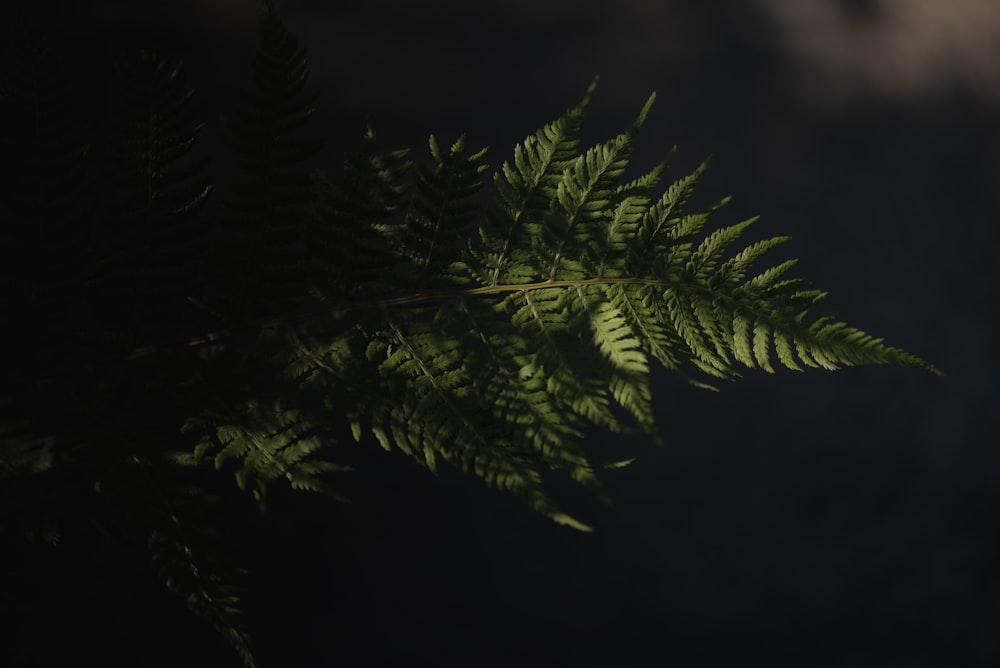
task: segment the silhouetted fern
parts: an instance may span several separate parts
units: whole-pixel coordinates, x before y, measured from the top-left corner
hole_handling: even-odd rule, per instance
[[[203,279],[199,274],[207,225],[197,214],[213,189],[209,179],[202,174],[210,159],[206,157],[191,159],[205,125],[197,121],[192,105],[193,91],[187,88],[180,65],[169,63],[152,52],[140,52],[118,60],[116,67],[119,77],[120,97],[111,136],[109,178],[114,188],[109,210],[108,248],[103,255],[91,294],[105,321],[127,329],[139,344],[178,330],[192,315],[188,299],[202,287]]]
[[[240,323],[249,319],[282,313],[301,303],[306,288],[299,269],[306,255],[301,241],[313,198],[313,178],[300,164],[320,151],[324,140],[299,133],[313,115],[318,93],[306,93],[309,71],[308,57],[267,2],[260,2],[260,36],[253,64],[253,89],[242,93],[243,106],[230,117],[224,117],[222,138],[233,151],[238,175],[224,198],[225,212],[218,222],[225,233],[213,249],[210,267],[224,296],[208,304],[229,323]]]

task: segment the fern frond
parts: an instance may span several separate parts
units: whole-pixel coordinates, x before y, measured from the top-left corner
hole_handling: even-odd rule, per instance
[[[462,367],[472,380],[474,393],[480,406],[503,424],[511,443],[528,448],[518,456],[512,451],[509,455],[530,461],[540,459],[547,468],[562,471],[604,501],[610,503],[607,493],[582,449],[583,432],[586,422],[573,412],[565,410],[549,390],[545,375],[533,362],[531,353],[524,340],[515,330],[502,327],[502,321],[491,318],[504,310],[502,301],[492,305],[462,299],[458,306],[468,320],[455,320],[456,331],[461,333],[465,354]],[[533,491],[536,499],[546,499],[544,491],[539,487]]]
[[[321,448],[331,446],[330,437],[322,438],[303,412],[285,406],[280,399],[270,400],[249,400],[238,415],[222,415],[208,412],[187,422],[181,431],[191,433],[211,427],[211,432],[202,436],[197,449],[200,458],[213,451],[216,469],[221,469],[230,461],[236,461],[235,478],[240,489],[252,491],[254,498],[263,506],[269,486],[278,479],[284,479],[292,488],[319,492],[341,501],[346,500],[323,478],[329,474],[346,471],[350,468],[314,456]]]
[[[685,370],[684,365],[688,361],[683,353],[685,346],[684,340],[670,324],[670,318],[665,302],[661,299],[656,287],[641,282],[634,284],[625,283],[612,285],[609,289],[609,299],[619,309],[640,342],[642,349],[662,364],[666,369],[696,387],[717,391],[716,387],[692,376]]]
[[[397,227],[392,221],[406,206],[403,198],[406,190],[402,180],[412,164],[407,158],[409,150],[399,150],[383,153],[377,150],[375,130],[369,125],[365,133],[361,150],[345,159],[342,173],[317,171],[318,194],[316,203],[306,224],[304,239],[310,255],[306,269],[313,285],[313,294],[325,302],[334,303],[371,298],[394,292],[402,287],[394,283],[395,265],[403,260],[387,246]]]
[[[342,403],[356,437],[366,423],[384,449],[398,448],[433,471],[442,459],[481,477],[489,484],[512,491],[552,517],[563,517],[540,488],[539,467],[561,470],[606,499],[593,464],[580,448],[582,433],[592,425],[618,432],[638,430],[657,435],[648,378],[650,357],[696,386],[716,389],[698,377],[730,379],[739,375],[737,364],[772,371],[771,348],[783,366],[832,368],[847,363],[925,363],[828,319],[810,320],[808,315],[825,294],[787,276],[793,260],[757,270],[759,261],[788,237],[759,240],[733,253],[733,247],[756,218],[712,231],[708,223],[729,198],[690,213],[684,209],[708,161],[654,195],[667,162],[630,181],[622,181],[635,135],[648,114],[651,97],[631,127],[613,139],[575,155],[582,104],[526,140],[493,179],[497,189],[479,228],[479,238],[461,257],[447,252],[468,228],[472,205],[449,206],[477,189],[481,152],[467,159],[461,140],[447,154],[432,140],[437,168],[418,168],[414,211],[401,228],[373,222],[370,243],[382,240],[403,259],[401,274],[413,275],[411,294],[332,305],[334,314],[370,310],[334,353],[315,337],[301,347],[296,368],[331,392],[333,381],[362,395],[366,384],[378,390]],[[362,349],[380,378],[354,384],[350,377],[366,373],[345,351]]]
[[[152,566],[155,573],[172,593],[182,598],[187,608],[198,617],[208,622],[233,648],[248,668],[257,667],[251,647],[248,633],[238,624],[241,611],[239,589],[214,572],[211,566],[207,567],[200,554],[191,549],[178,526],[173,526],[174,531],[155,530],[149,536],[147,546],[152,556]]]
[[[650,192],[658,183],[663,172],[669,161],[668,157],[648,173],[627,184],[620,185],[616,189],[605,220],[603,233],[596,235],[589,248],[582,258],[582,263],[587,275],[598,277],[618,277],[626,275],[625,260],[624,254],[631,240],[635,235],[649,205]]]
[[[422,323],[412,318],[399,323],[388,312],[382,312],[387,329],[369,345],[367,356],[377,364],[391,399],[373,403],[370,409],[371,429],[385,449],[395,446],[434,472],[439,458],[483,479],[486,484],[511,493],[553,520],[583,529],[588,528],[559,509],[546,495],[529,449],[510,438],[503,425],[493,420],[493,408],[480,401],[462,363],[460,341],[433,323]]]
[[[199,268],[207,227],[194,215],[205,203],[213,185],[202,173],[209,159],[189,159],[205,126],[196,120],[191,105],[194,92],[187,87],[181,67],[160,58],[155,52],[141,51],[116,62],[121,94],[110,145],[108,177],[115,189],[107,233],[112,242],[96,268],[99,277],[91,286],[92,298],[107,323],[131,331],[139,341],[149,341],[152,336],[174,331],[193,316],[188,299],[202,284]]]
[[[119,63],[122,98],[110,150],[113,224],[90,246],[98,261],[85,257],[95,218],[85,131],[75,120],[68,78],[44,48],[17,48],[3,70],[0,140],[7,156],[24,170],[3,181],[0,280],[6,313],[14,314],[0,382],[0,473],[11,499],[39,480],[54,487],[59,467],[74,465],[74,474],[141,525],[158,575],[253,664],[230,572],[203,539],[198,513],[211,501],[207,488],[159,483],[208,462],[231,471],[262,507],[275,482],[338,497],[328,478],[346,468],[329,458],[339,421],[358,441],[368,432],[387,450],[398,449],[433,472],[445,462],[513,495],[556,522],[588,530],[547,496],[542,474],[559,471],[607,501],[597,470],[625,466],[632,458],[597,464],[583,446],[588,429],[657,434],[649,378],[652,359],[695,385],[739,376],[740,366],[765,370],[894,363],[935,370],[929,363],[826,315],[814,313],[826,294],[791,274],[795,260],[759,265],[787,236],[738,245],[756,218],[713,229],[713,217],[728,200],[689,211],[691,196],[708,163],[663,188],[667,160],[634,179],[626,176],[635,140],[650,112],[652,95],[629,128],[606,142],[580,149],[579,130],[594,84],[578,105],[525,139],[493,177],[494,193],[477,219],[485,150],[468,151],[464,136],[447,148],[430,139],[431,161],[411,169],[407,151],[381,152],[370,129],[341,174],[304,169],[323,142],[304,134],[318,96],[306,93],[310,62],[266,0],[259,1],[261,35],[253,66],[253,88],[222,130],[240,173],[228,192],[208,260],[217,294],[192,295],[198,280],[191,266],[210,183],[202,175],[206,160],[190,160],[204,127],[190,113],[192,97],[176,67],[147,52]],[[124,358],[121,349],[175,324],[187,299],[223,318],[224,330]],[[85,285],[105,322],[84,342],[81,321],[91,315],[81,287]],[[61,425],[49,429],[44,419],[55,405]]]
[[[608,388],[618,404],[628,412],[642,430],[651,435],[655,435],[656,427],[651,404],[651,394],[648,381],[649,369],[646,356],[641,347],[639,339],[635,334],[626,317],[607,296],[606,290],[599,287],[577,287],[572,304],[577,310],[577,316],[571,319],[571,327],[592,335],[592,342],[601,354]]]
[[[282,314],[301,305],[310,287],[301,269],[307,257],[301,243],[316,190],[313,178],[302,163],[318,153],[324,144],[323,139],[301,134],[302,127],[313,117],[319,93],[305,93],[310,71],[308,56],[267,2],[260,5],[259,43],[253,63],[253,88],[243,94],[244,105],[231,116],[222,118],[223,140],[233,150],[239,174],[224,199],[225,211],[217,221],[224,235],[214,246],[209,261],[217,285],[226,295],[206,305],[210,310],[221,313],[228,324],[241,324],[252,318]]]
[[[468,263],[476,279],[487,285],[528,281],[533,276],[522,272],[511,274],[511,269],[525,262],[532,239],[538,236],[541,222],[548,211],[551,198],[556,191],[564,171],[577,157],[576,151],[582,118],[597,83],[596,77],[588,88],[583,100],[556,120],[529,136],[514,149],[513,164],[505,162],[493,179],[496,190],[487,208],[485,219],[479,229],[482,247],[470,245],[470,257],[476,261]]]
[[[216,528],[190,521],[195,512],[203,520],[207,506],[217,506],[219,500],[198,487],[175,486],[164,489],[154,477],[151,462],[137,461],[138,466],[146,470],[142,476],[149,487],[146,492],[156,496],[154,517],[146,540],[154,573],[172,593],[181,598],[192,613],[206,622],[233,647],[247,668],[255,668],[257,664],[251,647],[249,635],[242,624],[241,588],[235,581],[246,573],[224,562],[218,549],[219,537]]]
[[[481,405],[491,407],[493,417],[506,423],[514,442],[526,442],[554,468],[569,467],[573,477],[587,477],[587,473],[577,467],[589,467],[580,450],[583,424],[574,413],[562,411],[552,400],[541,374],[536,373],[531,361],[532,355],[524,339],[513,330],[498,330],[495,317],[503,305],[489,305],[479,300],[461,299],[458,305],[466,319],[455,321],[456,333],[460,332],[464,351],[463,368],[472,381],[474,391]]]
[[[631,128],[608,142],[590,149],[565,170],[557,185],[554,200],[547,215],[543,217],[539,233],[531,240],[539,278],[551,280],[569,280],[582,278],[585,273],[579,257],[610,204],[616,188],[628,162],[633,138],[643,124],[656,95],[650,97]]]
[[[468,282],[469,278],[454,271],[454,264],[459,263],[461,250],[457,243],[471,237],[473,219],[479,207],[472,198],[482,186],[480,174],[489,167],[482,163],[486,153],[485,148],[467,156],[465,135],[459,137],[446,152],[439,147],[436,139],[432,134],[429,140],[430,151],[436,163],[432,168],[417,162],[416,173],[415,194],[412,211],[407,215],[405,226],[397,237],[398,251],[410,261],[401,268],[411,287],[416,289],[437,288]]]
[[[574,292],[565,288],[542,288],[535,290],[526,290],[509,300],[508,307],[516,309],[510,321],[524,333],[534,353],[533,367],[546,379],[546,387],[556,400],[591,423],[597,424],[619,432],[622,427],[611,411],[608,399],[608,392],[595,368],[596,359],[590,347],[577,345],[578,338],[567,326],[567,312]]]

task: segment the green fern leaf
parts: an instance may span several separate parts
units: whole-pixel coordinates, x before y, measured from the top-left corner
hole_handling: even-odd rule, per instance
[[[447,153],[440,149],[433,134],[429,141],[431,153],[437,164],[432,168],[418,163],[416,170],[416,195],[413,201],[413,209],[406,218],[406,225],[398,239],[399,252],[409,259],[408,265],[403,265],[410,285],[418,289],[443,287],[467,283],[469,278],[454,270],[465,267],[460,260],[461,249],[457,243],[468,239],[474,229],[472,225],[478,206],[472,199],[482,185],[479,175],[488,168],[483,162],[486,148],[467,156],[464,135],[454,142]]]
[[[534,261],[539,277],[550,280],[572,280],[584,277],[582,263],[577,259],[611,202],[618,180],[622,175],[627,164],[633,138],[645,120],[655,96],[651,96],[633,125],[628,131],[601,145],[593,147],[564,170],[563,176],[556,186],[555,198],[549,212],[543,219],[539,234],[532,239],[535,256]]]
[[[339,303],[381,296],[405,287],[391,280],[401,259],[387,248],[387,242],[395,233],[394,218],[404,209],[406,188],[401,182],[412,164],[407,158],[409,150],[397,150],[384,153],[377,150],[375,130],[369,125],[365,133],[361,150],[345,159],[342,174],[319,170],[316,174],[318,190],[316,203],[306,223],[304,238],[310,256],[302,270],[310,276],[314,296],[327,303]]]
[[[538,236],[542,219],[547,214],[550,200],[562,179],[564,170],[577,158],[576,151],[581,120],[598,81],[595,77],[581,102],[558,119],[527,138],[514,149],[513,165],[505,162],[494,180],[496,194],[490,201],[484,221],[479,230],[485,251],[474,246],[470,247],[470,254],[477,262],[469,262],[474,275],[481,283],[489,285],[530,280],[530,270],[526,276],[524,270],[513,276],[510,268],[524,263],[528,256],[527,248],[532,240]]]

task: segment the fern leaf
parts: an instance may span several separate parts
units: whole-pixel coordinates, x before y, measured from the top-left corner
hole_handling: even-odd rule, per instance
[[[713,289],[724,286],[731,289],[738,285],[745,275],[746,271],[752,266],[768,251],[791,239],[786,236],[779,236],[754,243],[740,251],[732,258],[724,262],[711,278],[710,285]]]
[[[627,184],[618,186],[609,209],[610,213],[605,220],[603,234],[597,235],[582,259],[584,268],[587,275],[598,277],[617,277],[625,275],[625,255],[629,242],[635,235],[639,225],[649,205],[649,192],[658,182],[667,163],[666,159],[651,171]]]
[[[733,319],[733,325],[732,346],[734,357],[741,363],[750,368],[754,368],[756,365],[754,351],[750,342],[750,337],[751,319],[744,314],[738,312]]]
[[[757,221],[759,217],[755,217],[737,224],[722,228],[707,235],[688,260],[687,271],[695,281],[704,282],[707,275],[714,271],[721,255],[727,250],[729,245],[739,238],[742,233],[748,226]]]
[[[268,488],[276,480],[283,479],[293,488],[321,492],[339,501],[346,500],[321,478],[327,474],[348,471],[349,467],[311,458],[324,447],[329,448],[332,441],[321,439],[306,417],[298,410],[286,408],[280,400],[264,401],[250,400],[239,415],[228,416],[208,413],[197,419],[189,421],[183,431],[191,433],[207,425],[214,425],[214,432],[202,437],[202,452],[215,450],[215,466],[220,469],[233,459],[237,462],[235,476],[240,489],[252,491],[259,503],[264,504]]]
[[[233,579],[246,573],[224,563],[214,546],[218,540],[213,528],[204,528],[185,519],[194,511],[204,514],[206,504],[217,505],[216,499],[204,497],[203,491],[187,492],[183,489],[166,490],[158,488],[157,480],[150,478],[150,482],[158,494],[158,511],[154,527],[148,534],[147,543],[153,570],[169,591],[181,598],[192,613],[208,623],[230,644],[248,668],[255,668],[257,664],[252,649],[249,636],[242,623],[241,589]],[[151,468],[150,463],[143,463],[142,467]],[[202,506],[195,509],[189,506]]]
[[[576,304],[580,304],[583,323],[578,322],[577,326],[582,325],[592,333],[592,341],[604,358],[608,386],[612,395],[621,407],[628,411],[641,429],[650,434],[655,434],[655,422],[651,405],[651,394],[648,382],[648,364],[639,342],[626,318],[607,297],[604,290],[592,288],[588,290],[578,286]]]
[[[633,125],[628,131],[603,144],[590,149],[564,170],[563,177],[557,184],[554,205],[543,219],[539,234],[532,239],[538,275],[547,280],[583,278],[584,272],[579,257],[611,201],[618,183],[628,163],[633,138],[643,123],[655,96],[651,96]]]
[[[211,310],[222,313],[227,324],[241,324],[251,318],[282,314],[301,305],[310,287],[301,269],[307,255],[300,245],[315,196],[314,179],[301,163],[318,153],[325,141],[299,132],[313,116],[318,94],[306,92],[310,70],[308,56],[267,3],[261,3],[258,47],[253,64],[253,88],[243,95],[245,104],[231,116],[222,118],[223,139],[235,154],[239,177],[229,186],[223,214],[217,220],[221,233],[209,256],[215,284],[225,294],[209,304]]]
[[[486,153],[486,148],[467,156],[464,135],[454,142],[447,153],[440,149],[433,134],[429,141],[431,153],[437,164],[432,168],[418,163],[416,170],[416,195],[413,201],[413,209],[406,218],[406,225],[399,237],[399,251],[411,261],[403,267],[410,285],[418,289],[441,287],[468,282],[468,278],[452,270],[459,263],[461,250],[456,243],[470,237],[474,215],[478,207],[471,199],[482,186],[479,175],[489,167],[482,163]]]
[[[101,278],[92,283],[91,295],[99,311],[109,324],[127,329],[142,342],[175,330],[194,316],[187,299],[203,284],[199,269],[207,227],[195,217],[213,188],[208,178],[202,175],[207,159],[190,159],[204,126],[196,120],[191,106],[193,91],[187,88],[181,67],[167,61],[154,52],[142,51],[116,62],[122,97],[111,142],[109,179],[116,188],[108,234],[113,241],[107,254],[100,259],[97,269]]]
[[[769,373],[775,373],[770,361],[769,351],[770,343],[770,332],[765,323],[761,320],[757,320],[754,325],[753,342],[753,346],[754,358],[763,370]]]
[[[434,472],[438,456],[483,479],[487,484],[512,493],[555,521],[583,526],[557,508],[544,493],[538,473],[524,455],[524,447],[509,440],[491,418],[490,407],[480,404],[461,363],[459,343],[440,328],[421,326],[412,320],[402,323],[383,311],[387,328],[383,342],[369,349],[369,357],[379,361],[379,370],[392,387],[402,381],[403,395],[399,403],[381,402],[372,407],[373,430],[384,445],[393,444]]]
[[[469,262],[475,276],[485,285],[515,282],[530,278],[522,273],[510,274],[510,267],[524,262],[530,240],[538,236],[540,222],[548,211],[549,201],[561,180],[564,169],[575,160],[581,121],[597,82],[596,78],[588,88],[582,101],[559,118],[525,139],[514,151],[513,165],[505,162],[494,178],[495,194],[490,201],[484,221],[480,227],[480,237],[485,250],[472,246],[469,253],[477,262]]]
[[[318,189],[317,200],[306,223],[304,237],[310,256],[304,269],[310,277],[314,295],[325,302],[334,304],[351,300],[360,300],[390,293],[402,287],[392,281],[396,265],[402,260],[387,248],[387,241],[392,237],[395,227],[392,221],[405,207],[404,197],[406,189],[402,182],[412,163],[407,159],[408,150],[397,150],[383,153],[377,150],[375,130],[369,124],[364,135],[361,150],[345,159],[342,173],[318,171],[316,175]]]
[[[575,345],[577,337],[567,330],[566,321],[567,297],[573,293],[569,290],[557,288],[544,288],[524,292],[510,305],[517,309],[511,322],[527,336],[536,356],[535,363],[542,371],[547,379],[547,389],[556,399],[588,421],[618,431],[622,429],[610,410],[606,388],[595,371],[587,348]]]
[[[589,426],[656,433],[648,378],[650,357],[697,386],[713,388],[696,376],[730,379],[738,375],[735,364],[772,371],[771,346],[783,367],[833,367],[853,363],[923,363],[824,317],[810,320],[809,313],[825,294],[788,275],[794,260],[757,270],[761,258],[787,239],[781,236],[732,249],[755,218],[712,231],[709,220],[729,198],[692,213],[684,208],[708,162],[654,196],[666,163],[628,182],[623,179],[634,137],[649,112],[648,102],[631,128],[607,142],[576,154],[579,121],[584,103],[527,139],[494,177],[496,192],[479,227],[479,239],[460,255],[454,251],[474,220],[471,197],[479,186],[483,152],[467,155],[462,138],[447,150],[431,139],[432,167],[418,166],[410,210],[400,225],[387,222],[399,212],[398,172],[369,157],[364,169],[377,202],[395,202],[365,219],[369,231],[356,235],[395,270],[391,297],[333,303],[325,325],[333,330],[354,323],[323,343],[322,327],[305,337],[289,334],[297,353],[286,359],[293,378],[345,414],[356,439],[365,424],[383,448],[397,448],[433,471],[443,460],[511,492],[554,519],[571,523],[543,492],[538,467],[557,468],[606,499],[593,464],[580,449],[582,434]],[[361,314],[358,321],[341,318],[352,310]],[[615,414],[619,408],[630,418],[627,425]],[[398,294],[409,278],[410,295]],[[335,385],[346,389],[333,400]]]
[[[643,218],[642,225],[629,247],[626,259],[626,270],[629,275],[640,276],[651,272],[659,252],[672,246],[670,240],[677,237],[671,232],[681,219],[675,214],[680,212],[690,197],[696,184],[708,166],[707,159],[691,174],[675,182],[665,191],[656,204],[648,209]]]

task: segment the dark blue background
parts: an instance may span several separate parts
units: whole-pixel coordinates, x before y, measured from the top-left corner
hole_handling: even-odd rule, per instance
[[[520,140],[576,102],[595,73],[603,77],[585,124],[584,142],[605,140],[628,125],[651,90],[660,94],[633,158],[634,176],[652,167],[674,143],[680,148],[667,178],[683,176],[711,152],[715,159],[700,188],[700,203],[735,195],[715,220],[722,225],[762,213],[752,238],[788,234],[795,238],[777,253],[801,259],[797,272],[831,293],[826,305],[846,321],[933,362],[948,374],[941,379],[912,369],[878,368],[748,374],[718,394],[697,390],[657,369],[653,396],[666,445],[594,434],[594,451],[640,457],[632,467],[605,475],[616,506],[607,509],[564,482],[552,481],[555,498],[597,531],[587,535],[553,524],[474,480],[447,470],[438,478],[368,441],[356,447],[350,507],[279,495],[254,538],[244,541],[253,584],[246,602],[263,666],[725,665],[734,660],[817,666],[988,666],[1000,664],[1000,452],[997,448],[997,306],[994,271],[1000,209],[1000,11],[990,0],[925,1],[848,3],[831,0],[548,2],[376,1],[339,8],[338,3],[276,0],[275,7],[312,58],[313,88],[323,91],[314,131],[331,138],[318,166],[335,167],[371,117],[389,146],[423,146],[431,131],[448,142],[463,130],[499,164]],[[154,46],[183,60],[208,120],[232,109],[236,90],[247,87],[257,28],[251,1],[38,3],[57,33],[96,63],[128,46]],[[87,599],[67,600],[52,634],[87,655],[144,657],[136,665],[236,665],[213,635],[188,622],[181,607],[136,576],[110,593],[101,572],[128,572],[110,551],[79,567],[93,577]],[[217,180],[225,181],[225,158],[215,161]],[[948,3],[947,21],[929,7]]]

